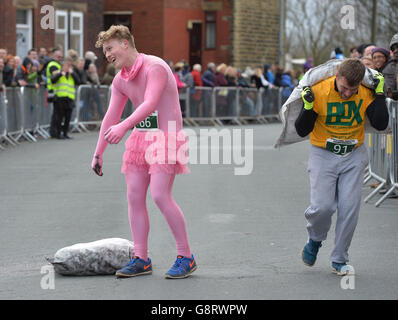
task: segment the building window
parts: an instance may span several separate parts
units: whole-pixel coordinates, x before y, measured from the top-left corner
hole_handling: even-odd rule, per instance
[[[32,10],[16,9],[16,29],[17,37],[16,50],[16,54],[23,59],[23,58],[27,56],[28,51],[32,48]]]
[[[68,48],[68,12],[64,10],[56,10],[56,19],[55,40],[55,46],[61,46],[63,50],[63,51],[65,55]]]
[[[216,12],[206,12],[205,16],[206,24],[206,49],[216,49]]]
[[[70,14],[70,43],[69,48],[72,49],[76,50],[80,56],[83,56],[83,13],[81,12],[76,12],[72,11]]]
[[[125,11],[127,12],[104,12],[104,29],[107,30],[113,25],[123,25],[127,27],[131,30],[131,24],[132,12]]]
[[[81,57],[83,54],[83,12],[60,10],[56,10],[56,19],[55,42],[55,46],[62,46],[63,48],[64,55],[66,55],[68,50],[72,49],[76,50]]]

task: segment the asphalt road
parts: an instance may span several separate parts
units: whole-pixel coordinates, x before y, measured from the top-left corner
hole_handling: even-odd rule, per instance
[[[252,129],[254,140],[253,149],[246,149],[246,171],[250,172],[250,155],[252,151],[253,166],[251,173],[246,175],[235,175],[235,169],[243,166],[232,156],[231,164],[204,164],[202,160],[190,165],[191,174],[176,177],[173,193],[185,216],[191,248],[197,259],[198,269],[190,278],[183,280],[166,280],[164,274],[176,259],[175,243],[167,224],[148,193],[148,207],[151,225],[149,240],[149,254],[153,262],[153,275],[127,279],[117,279],[113,276],[68,277],[55,274],[54,289],[41,289],[42,267],[48,265],[44,257],[51,257],[58,249],[72,244],[112,237],[131,239],[127,213],[124,178],[120,172],[124,143],[108,147],[104,155],[104,176],[100,178],[91,172],[90,165],[98,133],[73,134],[74,139],[69,141],[48,140],[35,143],[24,142],[20,146],[0,152],[0,299],[398,299],[398,199],[388,199],[377,209],[374,205],[376,199],[362,206],[359,222],[350,250],[350,260],[356,271],[354,289],[341,289],[341,278],[331,273],[329,258],[334,238],[333,225],[328,237],[320,251],[316,265],[311,268],[304,266],[300,259],[300,252],[307,239],[303,212],[309,203],[309,180],[306,170],[309,147],[308,141],[299,143],[276,150],[272,147],[281,130],[281,124],[241,126],[243,136],[249,137]],[[363,186],[363,196],[370,194],[370,187]],[[198,134],[198,141],[202,141],[197,128],[191,135]],[[234,129],[239,127],[228,127],[226,135]],[[208,149],[200,143],[199,149]]]

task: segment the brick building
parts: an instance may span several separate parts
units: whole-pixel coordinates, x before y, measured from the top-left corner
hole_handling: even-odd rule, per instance
[[[275,0],[234,0],[232,9],[231,46],[231,63],[236,66],[242,68],[246,66],[252,66],[261,65],[265,62],[282,64],[282,49],[281,44],[283,35],[281,29],[281,16],[283,15],[281,5],[283,1]]]
[[[150,0],[150,7],[147,0],[104,0],[105,29],[113,24],[124,24],[130,27],[135,37],[136,45],[139,51],[150,53],[175,62],[184,59],[191,64],[199,63],[205,66],[209,62],[233,64],[238,67],[243,68],[249,65],[254,66],[268,62],[278,62],[280,53],[280,0]]]
[[[103,22],[103,0],[0,0],[0,47],[7,48],[10,53],[24,57],[29,49],[33,47],[37,48],[42,47],[50,48],[59,45],[63,46],[66,50],[72,48],[76,50],[83,56],[85,50],[93,47],[93,35],[102,30]],[[46,10],[40,11],[50,5],[53,9],[52,11]]]
[[[103,58],[102,51],[94,48],[97,33],[113,24],[127,25],[132,30],[137,48],[141,52],[157,55],[166,60],[179,61],[183,58],[192,65],[198,63],[205,65],[209,62],[232,64],[243,69],[247,65],[255,66],[267,62],[277,61],[279,56],[280,22],[280,0],[109,0],[0,0],[0,48],[7,48],[10,53],[24,57],[30,48],[43,46],[49,48],[62,44],[65,49],[74,48],[82,55],[88,50],[95,51],[99,58],[98,65],[103,66]],[[48,5],[53,7],[54,24],[52,28],[42,27],[50,25],[51,12],[45,10]]]
[[[160,56],[167,60],[169,59],[175,62],[184,59],[192,65],[196,63],[206,64],[211,61],[219,63],[223,62],[230,63],[230,55],[231,1],[227,0],[213,1],[191,0],[150,0],[150,7],[147,0],[120,0],[116,2],[112,0],[104,0],[105,28],[113,24],[123,23],[130,26],[135,38],[135,42],[138,50],[144,52]]]

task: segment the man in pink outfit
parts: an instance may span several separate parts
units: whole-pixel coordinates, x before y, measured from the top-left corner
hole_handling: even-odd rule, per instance
[[[146,196],[149,185],[152,197],[164,216],[175,238],[177,249],[177,258],[174,264],[166,274],[166,278],[185,278],[198,268],[189,246],[184,215],[172,197],[172,188],[175,175],[189,172],[186,155],[187,147],[187,138],[182,130],[182,119],[176,81],[168,65],[160,58],[140,53],[136,50],[133,37],[126,26],[112,26],[106,31],[99,33],[96,48],[102,47],[107,60],[120,70],[113,80],[110,104],[101,126],[97,145],[92,162],[92,168],[97,175],[102,176],[102,156],[108,143],[113,144],[119,143],[128,130],[134,128],[125,144],[126,150],[123,157],[122,171],[126,179],[129,218],[134,244],[135,257],[124,268],[116,272],[116,277],[130,277],[152,273],[152,263],[147,254],[147,244],[149,229],[149,220],[146,205]],[[123,121],[119,122],[127,99],[130,99],[135,107],[135,111]]]

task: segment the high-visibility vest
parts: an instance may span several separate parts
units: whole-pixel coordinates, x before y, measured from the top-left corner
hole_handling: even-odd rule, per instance
[[[58,81],[54,84],[53,85],[54,94],[58,97],[67,97],[71,99],[71,100],[75,100],[75,91],[76,93],[75,86],[75,82],[73,77],[69,73],[69,75],[68,79],[66,76],[61,76]]]
[[[53,90],[53,85],[51,81],[52,74],[50,72],[50,68],[54,66],[59,70],[61,70],[61,64],[57,61],[54,60],[54,61],[49,62],[46,69],[47,87],[47,88],[49,91]]]

